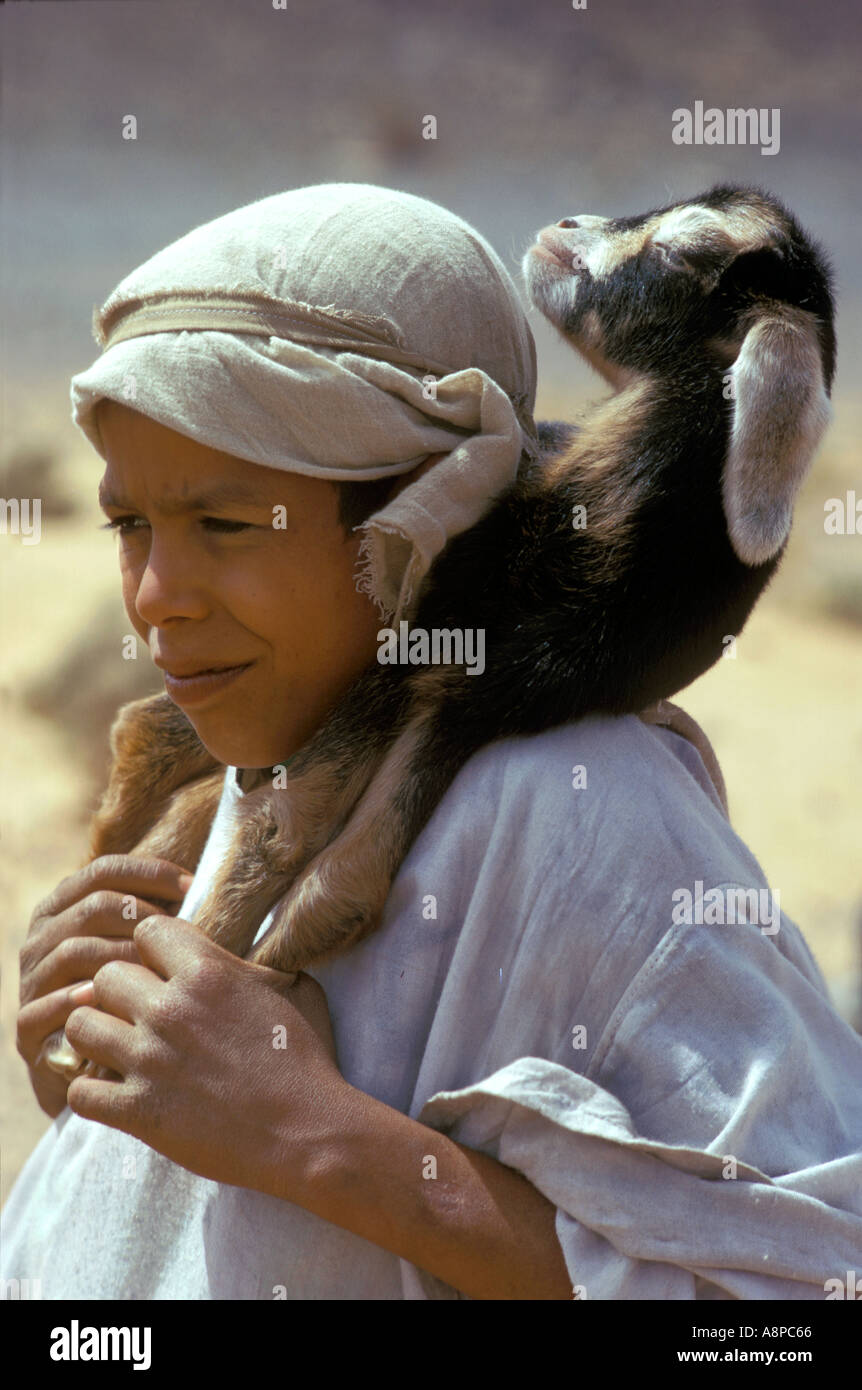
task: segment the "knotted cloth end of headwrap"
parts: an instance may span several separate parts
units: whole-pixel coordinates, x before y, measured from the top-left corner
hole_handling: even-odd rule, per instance
[[[397,614],[402,614],[413,606],[415,573],[419,568],[412,543],[395,524],[378,520],[364,523],[358,529],[367,532],[361,538],[355,577],[355,586],[357,591],[366,593],[375,604],[384,624],[391,625]],[[394,594],[390,575],[403,573],[400,592]],[[403,557],[395,553],[400,549],[404,551]]]

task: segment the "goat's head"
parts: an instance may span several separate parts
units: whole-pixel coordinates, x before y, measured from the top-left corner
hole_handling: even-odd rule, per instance
[[[616,388],[645,377],[666,381],[672,389],[692,380],[692,373],[714,373],[715,390],[727,399],[732,416],[723,480],[723,497],[730,539],[740,559],[751,566],[764,563],[778,551],[789,533],[793,501],[832,413],[828,399],[835,368],[834,312],[829,269],[822,253],[778,200],[757,189],[719,186],[698,197],[625,219],[574,215],[543,229],[522,263],[531,300],[591,364]]]

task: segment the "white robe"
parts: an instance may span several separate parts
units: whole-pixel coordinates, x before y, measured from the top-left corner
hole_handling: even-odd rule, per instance
[[[434,1128],[521,1171],[557,1207],[556,1228],[576,1296],[589,1299],[825,1299],[831,1280],[862,1272],[862,1041],[837,1012],[799,929],[783,914],[779,925],[675,923],[679,889],[767,888],[761,869],[727,823],[698,753],[678,735],[630,719],[589,719],[539,735],[489,744],[464,766],[400,869],[379,930],[340,959],[309,971],[327,991],[341,1070],[351,1084],[429,1126],[427,1154],[434,1154]],[[126,1134],[80,1118],[66,1108],[45,1134],[21,1173],[2,1214],[2,1278],[41,1280],[42,1297],[58,1299],[412,1299],[465,1297],[394,1255],[286,1201],[195,1176]],[[181,916],[190,917],[219,856],[240,787],[229,769],[217,818]]]

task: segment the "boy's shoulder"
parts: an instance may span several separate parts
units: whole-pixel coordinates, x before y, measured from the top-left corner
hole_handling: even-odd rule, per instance
[[[462,768],[442,804],[462,802],[475,808],[537,818],[559,828],[575,819],[583,827],[599,817],[606,823],[629,823],[633,814],[641,821],[690,819],[693,810],[720,834],[729,830],[720,795],[696,746],[678,733],[633,716],[592,716],[533,735],[496,740],[480,749]]]
[[[485,746],[464,765],[416,845],[416,865],[430,882],[442,861],[465,906],[478,895],[505,905],[508,913],[530,921],[541,936],[562,946],[568,923],[582,949],[592,937],[598,954],[614,932],[620,950],[646,959],[676,920],[674,913],[687,894],[697,903],[709,892],[769,893],[768,881],[756,857],[732,828],[700,753],[687,738],[634,716],[594,716],[532,736],[504,739]],[[764,936],[823,993],[826,987],[800,929],[781,911],[781,929]],[[735,936],[722,932],[725,947],[733,952]]]

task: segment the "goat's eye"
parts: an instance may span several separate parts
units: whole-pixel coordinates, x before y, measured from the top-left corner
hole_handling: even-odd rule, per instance
[[[684,257],[668,243],[660,242],[657,241],[653,243],[654,248],[659,254],[663,262],[670,266],[678,267],[682,267],[685,263]]]

